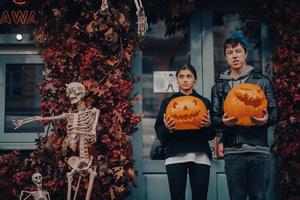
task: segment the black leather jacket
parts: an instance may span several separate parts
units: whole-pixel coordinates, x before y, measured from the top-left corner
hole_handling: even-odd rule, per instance
[[[260,126],[251,126],[247,127],[243,126],[235,126],[229,127],[224,125],[222,121],[222,117],[224,113],[223,108],[223,104],[226,97],[231,88],[229,84],[230,80],[222,79],[218,79],[215,84],[212,88],[211,99],[213,109],[211,115],[212,113],[212,119],[214,123],[216,128],[222,131],[223,135],[223,141],[224,147],[230,147],[243,144],[248,144],[254,146],[268,146],[267,141],[267,128],[277,122],[278,118],[277,104],[275,98],[273,87],[271,81],[267,77],[257,73],[253,70],[249,75],[245,83],[252,83],[256,84],[261,87],[264,91],[268,102],[268,106],[267,108],[269,116],[267,124]]]

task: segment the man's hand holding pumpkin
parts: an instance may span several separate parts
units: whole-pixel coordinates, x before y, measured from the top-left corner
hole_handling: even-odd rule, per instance
[[[268,121],[268,117],[269,119],[268,113],[266,109],[263,109],[263,114],[265,115],[261,118],[257,117],[251,117],[251,121],[257,126],[261,126],[266,124]]]
[[[223,123],[227,126],[234,126],[236,123],[237,122],[237,118],[235,117],[228,117],[228,115],[226,112],[222,117],[222,119]]]
[[[216,153],[218,158],[223,158],[224,156],[224,147],[223,143],[218,143],[216,149],[217,147],[217,152]]]

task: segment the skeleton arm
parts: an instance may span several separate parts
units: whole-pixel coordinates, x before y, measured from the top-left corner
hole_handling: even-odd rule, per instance
[[[48,200],[52,200],[50,198],[49,192],[46,192],[47,198]]]
[[[94,110],[96,115],[95,116],[95,120],[93,125],[92,132],[94,134],[96,134],[96,128],[97,126],[100,113],[100,110],[96,108],[93,108],[93,110]]]
[[[29,195],[27,196],[23,199],[24,200],[25,200],[29,198],[29,197],[33,195],[34,192],[27,191],[23,191],[22,189],[19,199],[20,200],[22,200],[22,197],[22,196],[26,194],[23,193],[27,193]]]
[[[47,117],[36,116],[23,119],[14,119],[13,117],[12,122],[16,127],[14,128],[16,129],[23,125],[24,124],[31,123],[31,122],[43,120],[48,121],[56,120],[65,118],[65,113],[63,113],[63,114],[55,116]]]

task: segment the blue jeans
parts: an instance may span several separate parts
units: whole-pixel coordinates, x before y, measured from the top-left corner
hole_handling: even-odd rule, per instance
[[[231,154],[225,155],[225,170],[230,197],[231,200],[246,200],[248,195],[249,200],[265,200],[266,198],[265,194],[267,190],[269,180],[270,168],[270,159],[267,154],[257,153],[239,153],[235,154]]]

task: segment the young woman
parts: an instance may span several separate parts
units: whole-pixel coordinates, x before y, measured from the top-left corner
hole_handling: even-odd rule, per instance
[[[156,118],[155,129],[158,138],[166,147],[166,159],[165,164],[168,177],[170,191],[172,200],[184,200],[187,180],[187,174],[189,174],[192,196],[192,200],[203,200],[207,199],[209,176],[211,162],[210,160],[212,156],[208,141],[213,139],[216,134],[210,119],[209,111],[211,107],[210,101],[199,94],[192,88],[196,84],[197,78],[196,70],[190,65],[184,65],[179,67],[176,73],[176,77],[180,92],[174,93],[171,97],[165,98],[161,104],[160,110]],[[205,105],[208,111],[202,119],[200,129],[192,130],[176,130],[176,124],[172,117],[166,115],[166,109],[170,101],[180,96],[191,96],[200,99]]]

